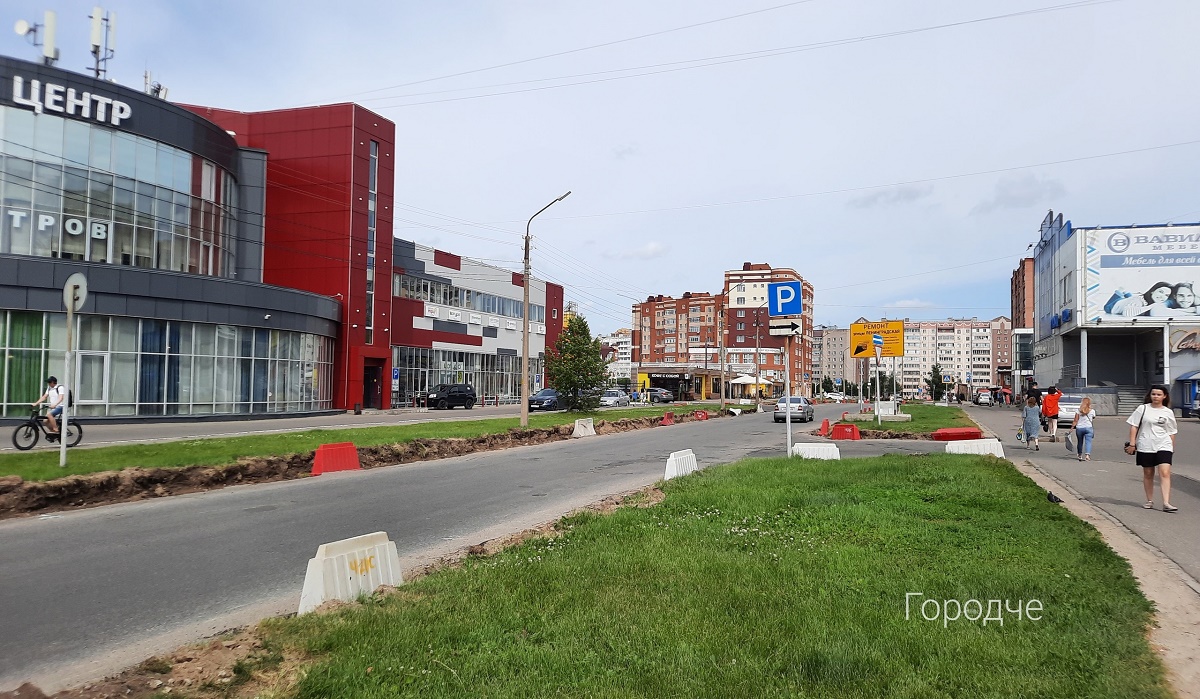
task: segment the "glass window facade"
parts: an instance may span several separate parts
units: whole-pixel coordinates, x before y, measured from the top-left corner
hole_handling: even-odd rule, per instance
[[[513,299],[471,290],[440,282],[423,279],[411,275],[393,274],[393,296],[426,301],[437,304],[468,309],[506,317],[519,318],[523,317],[523,299]],[[531,322],[544,323],[546,317],[544,305],[530,304]]]
[[[399,369],[399,389],[392,394],[392,407],[420,406],[430,388],[441,383],[466,383],[474,387],[479,399],[498,397],[500,403],[520,402],[520,357],[516,355],[502,355],[432,349],[393,346],[393,366]],[[530,376],[535,378],[533,385],[537,390],[545,361],[538,357],[530,357]]]
[[[281,413],[328,409],[332,408],[333,339],[313,334],[235,326],[91,315],[77,316],[75,363],[71,381],[77,415],[89,416]],[[0,413],[7,417],[25,417],[44,390],[44,379],[51,374],[65,381],[66,315],[58,313],[0,311],[0,354],[8,359],[0,365]]]
[[[16,254],[118,264],[221,277],[233,277],[236,200],[236,182],[223,168],[178,148],[94,124],[11,107],[0,107],[0,254]]]

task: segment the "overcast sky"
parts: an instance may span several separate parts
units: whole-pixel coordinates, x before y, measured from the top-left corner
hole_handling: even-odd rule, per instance
[[[844,325],[860,316],[925,319],[1009,315],[1009,277],[1049,208],[1081,226],[1200,220],[1196,165],[1200,151],[1200,3],[1195,0],[807,0],[610,0],[598,4],[559,0],[316,2],[273,0],[143,2],[108,0],[104,6],[119,13],[117,49],[109,77],[138,88],[148,68],[177,101],[251,111],[354,100],[397,123],[396,236],[514,269],[519,266],[525,221],[568,189],[574,193],[533,221],[535,275],[564,284],[597,333],[630,325],[630,304],[648,295],[720,290],[723,271],[751,261],[793,268],[816,286],[815,322]],[[87,36],[92,2],[7,0],[1,13],[0,53],[34,61],[40,54],[9,29],[15,19],[40,19],[42,9],[57,9],[62,68],[81,71],[90,65]]]

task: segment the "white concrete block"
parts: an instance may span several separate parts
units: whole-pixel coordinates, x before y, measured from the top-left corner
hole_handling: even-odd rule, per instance
[[[695,472],[698,468],[696,458],[691,449],[684,450],[671,453],[667,460],[666,465],[664,480],[669,480],[673,478],[688,475]]]
[[[897,414],[896,403],[891,401],[884,401],[879,403],[878,410],[878,415],[884,416],[888,416]]]
[[[593,418],[576,419],[572,437],[575,438],[596,436],[593,422]]]
[[[950,441],[946,443],[946,453],[955,454],[991,454],[1000,458],[1004,458],[1003,446],[999,440],[995,439],[980,439],[976,440],[968,440]]]
[[[759,404],[757,412],[762,413],[771,412],[773,412],[773,407],[771,411],[768,410],[765,404]]]
[[[324,544],[319,547],[316,556],[308,562],[298,613],[302,614],[312,611],[329,600],[353,601],[362,595],[370,594],[383,585],[400,585],[403,581],[396,545],[389,540],[385,531]]]
[[[728,408],[729,412],[733,414],[735,416],[740,416],[740,415],[742,411],[741,409],[733,408]]]
[[[840,460],[840,450],[836,444],[813,443],[794,443],[792,449],[792,455],[803,458],[829,460]]]

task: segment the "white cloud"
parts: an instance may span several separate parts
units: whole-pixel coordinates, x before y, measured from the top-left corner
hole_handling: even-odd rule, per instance
[[[878,206],[897,205],[911,203],[931,195],[933,191],[932,185],[917,186],[913,185],[886,188],[852,198],[846,204],[852,208],[865,209]]]
[[[1054,205],[1066,192],[1064,185],[1059,181],[1039,176],[1031,172],[1020,176],[1000,179],[996,184],[993,195],[972,208],[970,214],[985,214],[1000,209],[1024,209],[1043,204]]]
[[[617,251],[612,251],[604,253],[604,257],[608,259],[627,260],[645,260],[658,258],[663,256],[669,251],[669,247],[664,244],[657,241],[650,241],[640,247],[631,249],[624,249]]]
[[[902,299],[885,304],[884,307],[889,308],[928,308],[934,306],[933,302],[926,301],[915,298],[910,299]]]

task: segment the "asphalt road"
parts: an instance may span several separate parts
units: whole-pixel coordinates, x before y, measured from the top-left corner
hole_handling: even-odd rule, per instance
[[[701,466],[784,453],[784,424],[773,424],[769,415],[752,415],[586,439],[287,482],[247,486],[0,523],[0,692],[28,679],[51,691],[99,677],[199,638],[296,608],[306,564],[321,543],[384,530],[397,544],[405,568],[429,562],[450,551],[551,520],[575,508],[658,481],[670,451],[693,448]],[[844,406],[823,406],[818,418],[839,415]],[[794,425],[797,434],[813,425]]]
[[[1125,422],[1125,417],[1096,417],[1092,461],[1079,462],[1073,452],[1068,453],[1062,442],[1053,443],[1042,440],[1038,451],[1028,451],[1015,440],[1015,432],[1020,423],[1019,413],[1014,409],[969,406],[967,411],[973,419],[995,432],[1003,442],[1006,455],[1011,461],[1028,460],[1044,472],[1064,483],[1086,500],[1097,506],[1164,553],[1193,578],[1200,581],[1200,432],[1200,421],[1195,418],[1180,419],[1172,470],[1172,504],[1180,509],[1174,514],[1162,513],[1162,501],[1158,483],[1155,487],[1155,510],[1143,509],[1142,471],[1122,449],[1130,428]]]

